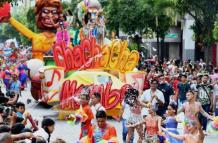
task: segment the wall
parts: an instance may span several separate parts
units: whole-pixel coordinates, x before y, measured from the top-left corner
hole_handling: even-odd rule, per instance
[[[195,59],[195,41],[193,39],[193,34],[194,34],[193,30],[190,29],[190,27],[194,24],[194,20],[189,17],[191,16],[186,15],[188,16],[185,16],[184,22],[183,37],[183,60],[187,60],[190,59],[194,61]]]
[[[169,46],[169,59],[178,59],[179,55],[179,44],[177,43],[170,43]]]

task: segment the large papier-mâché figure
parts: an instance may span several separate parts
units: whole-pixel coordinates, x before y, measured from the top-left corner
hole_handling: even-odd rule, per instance
[[[43,60],[43,57],[45,53],[50,51],[55,41],[55,33],[54,33],[56,29],[54,23],[57,23],[59,19],[60,14],[62,13],[62,9],[61,2],[60,0],[36,0],[35,10],[37,27],[41,30],[42,30],[42,33],[35,33],[19,22],[14,18],[10,16],[4,17],[0,19],[0,22],[8,22],[21,33],[25,36],[32,41],[32,54],[33,58],[39,59]]]

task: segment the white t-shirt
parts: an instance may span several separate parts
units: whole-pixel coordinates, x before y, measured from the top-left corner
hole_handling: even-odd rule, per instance
[[[44,138],[46,141],[47,143],[48,141],[49,136],[48,133],[42,128],[40,128],[40,129],[33,133],[33,135],[37,137],[37,136],[40,137]]]
[[[105,108],[100,104],[102,103],[100,103],[96,104],[96,105],[91,107],[94,117],[94,119],[92,121],[93,124],[97,123],[96,122],[96,115],[97,111],[105,111],[106,112]]]
[[[164,96],[163,93],[159,90],[157,88],[155,92],[151,92],[151,89],[147,89],[149,90],[145,90],[141,96],[140,99],[140,101],[147,102],[151,102],[153,94],[154,95],[156,95],[158,99],[162,101],[164,104],[165,102]],[[147,115],[148,113],[147,109],[145,108],[143,108],[142,111],[142,115]],[[158,103],[156,99],[155,98],[152,102],[152,106],[156,106],[157,102]]]
[[[151,89],[147,89],[149,90],[145,90],[140,98],[141,101],[147,102],[151,102],[153,94],[154,95],[156,95],[160,101],[161,100],[164,104],[165,102],[164,96],[163,93],[159,90],[157,88],[155,92],[150,91],[152,90]],[[152,102],[152,106],[153,105],[157,103],[157,101],[155,98]]]
[[[102,103],[100,103],[96,104],[96,105],[92,107],[93,115],[95,116],[98,110],[99,111],[106,111],[105,108],[100,104]]]

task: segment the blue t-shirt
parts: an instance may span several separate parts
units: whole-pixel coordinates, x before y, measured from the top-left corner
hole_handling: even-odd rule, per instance
[[[97,127],[98,128],[95,128],[93,136],[94,141],[92,142],[97,143],[101,141],[103,136],[105,133],[106,129],[102,129]]]
[[[20,92],[20,88],[21,86],[20,81],[16,80],[18,81],[12,81],[12,82],[10,86],[10,91],[14,91],[12,92],[19,93]]]
[[[23,118],[23,114],[20,112],[16,112],[17,117],[22,118]]]
[[[181,101],[185,101],[186,99],[186,94],[190,89],[190,85],[191,84],[187,83],[184,84],[180,82],[177,86],[177,87],[179,91],[179,98]]]

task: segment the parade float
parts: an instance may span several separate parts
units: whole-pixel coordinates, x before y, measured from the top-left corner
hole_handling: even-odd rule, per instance
[[[73,97],[78,96],[84,85],[88,86],[91,90],[90,97],[95,92],[99,92],[102,96],[101,103],[106,108],[108,116],[117,117],[121,107],[121,103],[124,98],[124,94],[128,87],[132,86],[142,92],[144,83],[144,78],[145,76],[143,72],[133,72],[134,68],[137,66],[139,58],[139,53],[134,50],[130,51],[128,48],[128,42],[119,40],[119,39],[111,41],[105,37],[106,27],[104,21],[103,12],[100,3],[96,0],[85,0],[78,3],[78,16],[83,25],[79,30],[77,29],[73,39],[75,40],[68,45],[65,39],[57,43],[56,33],[57,29],[56,25],[60,22],[62,10],[61,0],[37,0],[35,6],[36,22],[37,26],[41,31],[41,33],[34,33],[10,15],[10,5],[6,4],[1,8],[4,9],[4,13],[0,13],[0,21],[9,23],[32,42],[32,59],[27,62],[27,66],[30,70],[31,86],[31,91],[33,98],[41,102],[54,106],[56,110],[63,112],[67,111],[71,112],[79,109],[79,105],[75,102]],[[45,56],[50,50],[53,55]],[[53,60],[55,64],[49,64],[48,60],[52,61]],[[74,29],[70,25],[69,28]],[[66,27],[62,29],[66,30]]]

